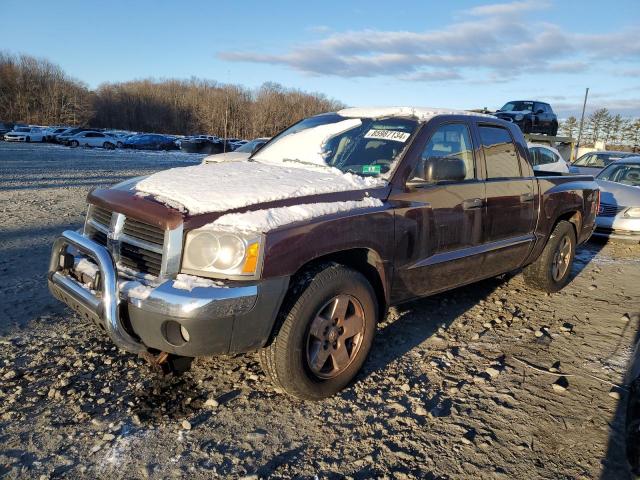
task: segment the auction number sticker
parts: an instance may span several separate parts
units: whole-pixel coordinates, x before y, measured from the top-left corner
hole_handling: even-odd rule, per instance
[[[365,134],[364,138],[369,138],[376,139],[397,141],[402,143],[406,142],[410,135],[409,133],[400,131],[388,130],[371,129]]]

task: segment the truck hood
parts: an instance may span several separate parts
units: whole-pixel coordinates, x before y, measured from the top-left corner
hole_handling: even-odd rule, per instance
[[[254,229],[265,231],[291,222],[306,220],[318,216],[350,211],[355,209],[381,206],[389,191],[387,181],[375,178],[365,178],[351,174],[345,174],[335,168],[297,168],[246,161],[239,162],[204,164],[167,170],[149,176],[130,179],[109,189],[95,190],[89,194],[89,202],[110,210],[114,210],[161,228],[173,228],[183,221],[186,230],[214,224],[235,229]]]
[[[601,191],[601,202],[611,205],[616,205],[630,207],[640,206],[640,187],[631,186],[609,181],[596,179]]]
[[[313,166],[298,167],[294,161],[292,167],[284,162],[277,163],[267,163],[248,161],[206,164],[170,169],[156,173],[138,182],[134,187],[138,195],[151,197],[164,204],[191,215],[228,211],[257,204],[321,194],[363,190],[385,186],[387,181],[371,177],[365,178],[329,167]]]

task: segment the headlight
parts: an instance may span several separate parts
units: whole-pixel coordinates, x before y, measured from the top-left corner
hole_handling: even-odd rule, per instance
[[[633,208],[629,208],[624,211],[624,216],[630,218],[640,218],[640,207],[631,207]]]
[[[182,262],[182,272],[195,275],[216,278],[258,278],[260,271],[260,260],[262,237],[255,234],[249,235],[236,234],[228,232],[203,229],[198,229],[187,233]]]
[[[523,120],[524,116],[522,114],[519,114],[515,115],[515,120],[518,121],[519,121]]]

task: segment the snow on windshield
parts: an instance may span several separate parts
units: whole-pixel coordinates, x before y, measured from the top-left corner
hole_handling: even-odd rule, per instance
[[[359,119],[348,119],[335,123],[323,124],[292,133],[282,137],[268,146],[262,149],[253,159],[258,161],[273,162],[281,162],[292,161],[305,164],[305,163],[320,166],[327,166],[323,150],[323,147],[329,139],[341,133],[345,132],[361,125],[362,121]]]

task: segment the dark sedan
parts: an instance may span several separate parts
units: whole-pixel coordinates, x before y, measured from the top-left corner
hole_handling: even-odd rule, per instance
[[[123,148],[146,150],[174,150],[178,149],[176,142],[176,138],[171,136],[158,134],[140,134],[128,138],[123,144]]]
[[[555,136],[558,130],[558,122],[557,117],[548,103],[537,101],[523,100],[508,102],[493,115],[499,118],[514,123],[519,126],[523,133],[540,133]]]

